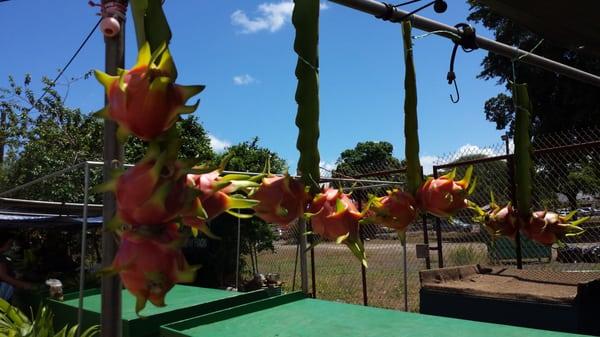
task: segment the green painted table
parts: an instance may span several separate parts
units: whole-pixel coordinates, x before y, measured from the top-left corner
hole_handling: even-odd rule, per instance
[[[149,303],[140,314],[144,317],[138,317],[135,312],[135,298],[125,289],[122,293],[122,299],[123,337],[142,337],[159,336],[159,326],[166,324],[251,302],[267,298],[271,295],[271,291],[265,290],[243,293],[213,289],[176,285],[168,294],[166,300],[167,306],[162,308],[156,307]],[[47,300],[55,315],[55,327],[60,329],[66,324],[72,325],[77,323],[78,293],[65,294],[64,301]],[[100,323],[101,300],[99,288],[85,291],[83,324],[84,328]]]
[[[278,296],[178,322],[161,327],[161,337],[316,337],[320,336],[333,337],[385,337],[389,336],[414,337],[486,337],[490,336],[513,337],[553,337],[582,336],[572,334],[486,323],[389,310],[306,298],[302,293],[292,293],[286,295]]]

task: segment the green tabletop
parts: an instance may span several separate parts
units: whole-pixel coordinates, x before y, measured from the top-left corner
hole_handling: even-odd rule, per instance
[[[122,290],[122,303],[123,337],[129,337],[158,336],[160,325],[166,324],[251,302],[267,298],[271,294],[267,291],[262,290],[254,292],[245,293],[187,286],[177,285],[167,294],[166,301],[167,307],[158,308],[148,302],[144,310],[140,312],[141,318],[135,312],[135,297],[126,290]],[[77,323],[78,293],[66,294],[63,302],[50,300],[49,303],[55,315],[55,326],[61,328],[66,324],[72,325]],[[87,290],[84,297],[84,307],[83,324],[84,328],[100,323],[101,303],[101,297],[98,289]]]
[[[463,320],[383,309],[305,298],[300,294],[294,293],[255,302],[248,304],[176,323],[161,328],[161,337],[205,337],[209,336],[228,337],[345,337],[382,337],[386,336],[417,337],[485,337],[491,336],[514,337],[538,337],[579,336],[571,334]]]

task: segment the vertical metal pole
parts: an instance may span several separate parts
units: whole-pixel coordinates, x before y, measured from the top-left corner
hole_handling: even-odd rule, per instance
[[[424,244],[427,245],[427,254],[425,257],[426,269],[431,269],[430,249],[429,246],[428,226],[427,221],[427,214],[424,213],[422,216],[422,220]]]
[[[89,194],[89,164],[86,162],[84,166],[84,192],[82,228],[81,238],[80,271],[79,289],[78,310],[77,322],[78,326],[77,331],[77,337],[81,335],[83,312],[83,308],[84,296],[83,296],[85,284],[85,263],[87,239],[88,204]]]
[[[514,157],[510,155],[510,139],[508,133],[507,133],[501,137],[505,142],[505,152],[507,156],[507,164],[509,180],[510,190],[510,197],[518,212],[519,205],[516,205],[516,189],[515,178]],[[522,251],[521,236],[520,231],[517,231],[515,238],[515,249],[517,264],[517,269],[522,269]]]
[[[431,269],[430,249],[429,246],[428,226],[427,221],[427,214],[423,212],[422,217],[423,235],[423,239],[424,243],[427,247],[427,254],[425,257],[426,269]],[[423,168],[421,165],[421,174],[423,181],[424,179]]]
[[[313,236],[311,233],[310,238],[310,242],[311,246],[310,253],[311,273],[311,278],[312,294],[312,298],[316,298],[317,294],[316,281],[315,258],[314,248],[312,247],[313,243]]]
[[[122,337],[121,293],[122,287],[118,275],[102,276],[101,291],[101,337]],[[102,235],[102,263],[104,268],[110,266],[114,258],[118,246],[115,234],[107,229],[107,223],[115,216],[116,206],[116,200],[113,192],[104,192],[103,197],[103,219],[104,223]],[[104,160],[103,173],[105,182],[111,179],[111,169],[121,166],[123,155],[123,150],[116,137],[117,124],[105,119],[104,126],[104,141],[103,156]],[[105,37],[105,69],[108,74],[117,75],[117,68],[124,68],[125,44],[125,22],[121,22],[121,32],[112,38]],[[103,5],[111,0],[102,0]],[[122,4],[127,4],[127,0],[121,0]]]
[[[407,253],[406,240],[402,243],[403,253],[403,264],[404,276],[403,274],[404,282],[404,293],[405,311],[408,311],[408,279],[407,272],[408,274],[407,261]]]
[[[239,291],[239,271],[240,255],[241,235],[241,220],[238,216],[237,223],[237,234],[236,239],[237,243],[236,248],[236,270],[235,274],[236,280],[235,282],[236,286],[236,291]],[[240,210],[238,208],[237,212],[239,216]]]
[[[437,217],[435,217],[436,220],[435,225],[437,243],[438,263],[438,267],[440,268],[444,268],[443,253],[442,233],[441,228],[441,220]],[[433,176],[436,180],[438,177],[438,171],[437,166],[433,166]]]
[[[299,229],[300,233],[299,242],[300,263],[301,277],[301,289],[305,294],[309,294],[308,283],[308,278],[307,261],[306,254],[307,242],[307,238],[305,234],[306,232],[306,221],[303,216],[298,221]]]
[[[364,306],[368,306],[368,297],[367,276],[367,271],[365,266],[361,262],[361,274],[362,286],[363,300],[363,304]],[[359,238],[363,244],[364,246],[365,238],[364,231],[360,227],[359,230]],[[362,203],[359,199],[358,203],[359,209],[362,213],[363,208],[362,207]]]

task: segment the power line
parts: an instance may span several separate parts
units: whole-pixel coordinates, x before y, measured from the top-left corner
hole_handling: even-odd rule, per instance
[[[102,19],[100,19],[94,26],[85,38],[66,64],[59,73],[50,83],[44,90],[42,94],[35,102],[29,110],[29,111],[33,110],[42,99],[48,92],[51,87],[55,86],[56,83],[64,73],[74,60],[89,40],[99,25]],[[9,1],[7,0],[0,0],[0,2]]]

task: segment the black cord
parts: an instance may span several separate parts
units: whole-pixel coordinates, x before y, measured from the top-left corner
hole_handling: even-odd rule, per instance
[[[42,94],[35,102],[29,110],[30,111],[35,108],[42,99],[47,94],[51,87],[53,87],[60,78],[71,64],[78,55],[85,45],[89,40],[99,25],[102,19],[99,19],[92,29],[66,64],[61,70],[57,76],[51,81],[50,85],[45,88]]]
[[[434,5],[435,11],[439,13],[445,12],[447,8],[447,3],[443,0],[434,0],[400,17],[395,19],[393,18],[396,13],[396,8],[402,6],[418,2],[422,0],[411,0],[395,5],[383,2],[382,3],[386,8],[384,12],[379,15],[374,16],[385,21],[390,21],[396,23],[402,22],[413,15],[430,6]]]

